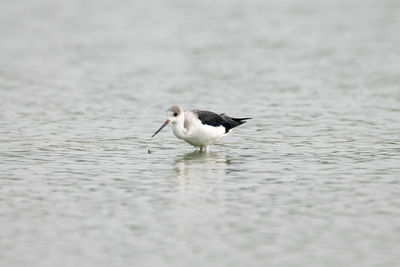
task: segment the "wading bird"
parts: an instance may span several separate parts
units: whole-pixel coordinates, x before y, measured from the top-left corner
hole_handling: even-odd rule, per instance
[[[173,128],[173,132],[177,138],[185,140],[187,143],[200,148],[200,151],[208,151],[210,146],[217,142],[220,139],[225,136],[234,128],[246,122],[249,118],[232,118],[224,114],[219,115],[213,112],[198,110],[193,110],[184,112],[182,108],[177,106],[174,106],[168,109],[168,118],[164,123],[152,136],[153,137],[157,134],[167,125],[171,123]]]

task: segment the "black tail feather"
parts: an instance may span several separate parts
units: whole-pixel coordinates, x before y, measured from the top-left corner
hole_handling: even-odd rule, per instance
[[[253,118],[231,118],[234,120],[240,122],[245,120],[249,120]]]
[[[246,120],[252,119],[250,118],[233,118],[231,119],[239,124],[235,126],[235,127],[245,123],[247,122]]]
[[[246,123],[246,120],[252,119],[250,118],[232,118],[224,114],[221,114],[221,116],[225,121],[228,125],[228,127],[225,127],[227,132],[233,128],[234,128],[242,124]]]

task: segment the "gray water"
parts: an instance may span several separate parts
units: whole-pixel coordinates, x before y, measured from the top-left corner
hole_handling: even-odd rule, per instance
[[[400,254],[400,2],[396,0],[270,1],[198,1],[194,0],[106,1],[3,0],[0,14],[0,267],[41,266],[183,266],[398,266]],[[166,118],[166,108],[176,104],[186,109],[204,109],[239,117],[254,117],[246,124],[239,127],[207,153],[195,153],[193,147],[174,137],[169,127],[153,139],[149,138]]]

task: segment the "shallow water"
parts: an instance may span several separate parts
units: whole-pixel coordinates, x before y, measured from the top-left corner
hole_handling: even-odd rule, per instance
[[[347,266],[395,266],[400,261],[400,187],[399,182],[400,164],[400,5],[398,1],[272,1],[112,1],[27,1],[3,2],[0,11],[0,266]],[[209,154],[195,152],[192,147],[174,137],[169,128],[150,140],[151,135],[165,119],[165,110],[174,103],[186,108],[206,109],[234,116],[252,116],[253,120],[238,128],[211,149]]]

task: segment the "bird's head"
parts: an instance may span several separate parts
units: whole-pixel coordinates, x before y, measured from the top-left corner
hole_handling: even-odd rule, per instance
[[[184,113],[182,108],[178,106],[171,106],[167,111],[168,115],[168,118],[163,124],[152,136],[153,137],[157,134],[166,126],[170,123],[175,124],[179,121],[184,119]]]
[[[181,107],[177,106],[171,106],[167,111],[168,115],[168,119],[171,123],[176,124],[177,122],[183,118],[183,111]]]

